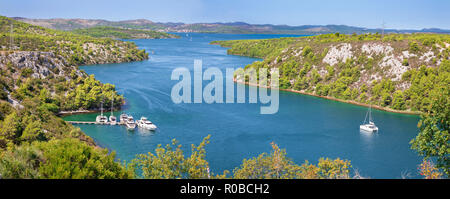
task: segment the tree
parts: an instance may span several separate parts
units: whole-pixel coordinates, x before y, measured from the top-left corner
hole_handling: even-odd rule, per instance
[[[420,175],[424,176],[425,179],[438,179],[442,178],[442,173],[438,171],[440,170],[436,168],[432,161],[428,160],[423,160],[423,162],[419,165],[419,169]]]
[[[402,91],[400,90],[398,90],[394,92],[392,103],[392,108],[395,109],[400,110],[404,110],[406,109],[404,96]]]
[[[138,176],[138,171],[141,170],[143,178],[152,179],[171,179],[182,178],[185,171],[183,166],[185,158],[181,149],[181,145],[176,146],[178,141],[172,139],[172,143],[170,146],[169,144],[163,149],[160,144],[155,150],[155,154],[150,152],[146,155],[147,154],[142,154],[138,155],[132,162],[132,166],[135,171],[135,175]]]
[[[9,103],[5,102],[0,102],[0,120],[2,120],[9,114],[13,111],[13,109],[11,105]]]
[[[312,48],[309,46],[305,46],[303,49],[302,55],[305,57],[306,57],[311,53],[313,53]]]
[[[45,140],[44,133],[43,135],[41,123],[38,121],[30,121],[30,122],[26,127],[21,136],[21,140],[31,142],[37,140]]]
[[[269,154],[264,153],[255,158],[244,160],[240,167],[234,169],[234,178],[239,179],[336,179],[349,178],[349,168],[351,168],[350,162],[346,160],[342,160],[338,158],[334,160],[321,158],[317,166],[311,164],[307,161],[300,166],[294,163],[293,161],[286,157],[286,151],[281,149],[275,144],[271,143],[273,151]]]
[[[15,111],[14,110],[11,114],[7,115],[3,122],[1,123],[0,124],[0,148],[5,148],[8,144],[12,144],[17,141],[17,138],[20,137],[21,130],[21,126],[20,119],[19,117]]]
[[[303,90],[308,88],[309,87],[308,80],[306,77],[301,78],[300,76],[295,83],[294,85],[294,89],[297,90]]]
[[[213,176],[209,169],[209,163],[205,160],[206,154],[204,147],[209,143],[210,136],[209,134],[198,146],[192,145],[191,157],[185,158],[181,149],[181,145],[178,145],[177,141],[174,139],[171,144],[167,144],[164,149],[160,144],[155,150],[155,153],[141,154],[139,155],[132,161],[131,166],[134,170],[136,176],[139,176],[139,170],[143,178],[152,179],[178,179],[182,178],[191,179],[224,178],[226,175],[227,171],[222,175]]]
[[[418,44],[416,43],[418,42],[412,41],[410,42],[409,43],[409,47],[410,51],[414,52],[415,53],[421,50],[420,49],[420,48]]]
[[[430,158],[436,158],[437,162],[436,167],[444,171],[445,175],[450,176],[450,101],[449,97],[450,92],[448,87],[443,86],[431,93],[431,97],[433,100],[431,109],[428,113],[422,114],[421,119],[418,124],[418,127],[420,131],[418,135],[411,142],[411,148],[417,151],[419,155],[424,156],[426,161]]]
[[[39,99],[44,103],[50,103],[51,101],[51,96],[49,91],[45,88],[41,89],[39,96]]]
[[[389,106],[391,104],[392,100],[392,98],[390,94],[386,92],[382,92],[381,96],[382,98],[382,106]]]
[[[286,151],[279,148],[275,143],[271,143],[273,151],[269,154],[263,153],[257,157],[248,160],[244,159],[240,167],[234,169],[233,173],[235,179],[289,179],[300,178],[299,174],[300,167],[293,162],[293,161],[286,157]]]
[[[52,140],[48,142],[41,142],[34,144],[43,152],[44,160],[40,165],[39,171],[43,178],[54,179],[113,179],[132,178],[133,176],[132,172],[119,163],[115,161],[115,153],[108,154],[108,149],[98,149],[88,145],[83,142],[73,138],[66,138],[59,140]]]
[[[321,76],[320,75],[317,70],[318,69],[313,69],[311,72],[311,81],[313,85],[315,85],[322,80]]]
[[[14,147],[10,150],[6,151],[0,155],[0,179],[31,179],[40,178],[41,176],[38,169],[39,165],[43,158],[41,152],[37,148],[27,144],[22,144],[24,145]]]
[[[321,158],[319,159],[318,168],[318,177],[321,179],[345,179],[350,178],[349,175],[349,168],[351,168],[351,166],[350,161],[346,160],[342,160],[338,158],[334,160],[332,160],[328,158],[324,159],[325,158]]]
[[[289,89],[291,86],[291,84],[289,80],[285,77],[281,77],[279,80],[279,85],[281,86],[278,86],[282,89]]]

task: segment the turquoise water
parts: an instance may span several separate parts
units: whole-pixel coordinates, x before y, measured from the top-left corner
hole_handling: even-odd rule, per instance
[[[113,126],[78,125],[84,132],[90,136],[101,146],[116,151],[118,159],[130,161],[137,154],[153,151],[158,144],[166,145],[176,138],[189,156],[190,144],[197,144],[210,133],[212,142],[207,146],[207,158],[213,172],[220,173],[225,169],[230,170],[240,165],[243,159],[254,157],[263,152],[270,152],[272,141],[286,149],[288,156],[300,165],[306,160],[316,163],[320,157],[350,159],[354,169],[358,170],[361,175],[372,178],[401,178],[402,174],[410,173],[410,177],[417,177],[417,166],[421,160],[410,148],[409,142],[418,132],[416,125],[419,119],[417,116],[397,114],[374,110],[373,117],[380,130],[377,134],[359,133],[359,126],[365,116],[367,108],[288,92],[280,92],[280,102],[279,113],[272,115],[259,115],[261,104],[173,104],[170,95],[172,86],[179,82],[170,80],[172,69],[179,67],[186,67],[192,70],[194,59],[203,59],[203,69],[210,67],[218,67],[224,70],[228,67],[242,67],[258,59],[228,55],[225,48],[208,43],[214,40],[271,38],[276,38],[283,35],[237,35],[215,34],[181,34],[182,39],[142,40],[133,40],[141,48],[150,52],[150,59],[140,62],[86,66],[80,68],[103,82],[115,84],[119,92],[125,96],[127,103],[123,110],[137,118],[146,116],[159,127],[156,132],[141,131],[129,132],[123,127]],[[65,120],[94,120],[96,114],[67,116]]]

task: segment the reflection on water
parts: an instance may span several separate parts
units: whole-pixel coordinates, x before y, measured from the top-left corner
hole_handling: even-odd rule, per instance
[[[135,130],[139,136],[144,136],[142,137],[149,136],[153,136],[157,133],[158,133],[159,130],[157,129],[154,131],[153,131],[146,129],[140,128],[136,128]]]
[[[361,139],[365,142],[367,143],[371,143],[378,135],[378,132],[370,132],[362,130],[359,130]]]

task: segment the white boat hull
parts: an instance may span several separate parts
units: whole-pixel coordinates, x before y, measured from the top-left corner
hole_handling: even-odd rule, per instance
[[[378,130],[378,128],[376,127],[371,126],[367,125],[360,125],[360,130],[362,131],[369,132],[374,133],[372,132],[377,132]]]
[[[141,117],[141,119],[139,120],[137,120],[137,124],[139,128],[143,128],[144,129],[153,131],[157,129],[156,125],[151,122],[145,117]]]
[[[117,124],[117,120],[116,117],[110,117],[112,116],[109,117],[110,125],[116,125]]]
[[[136,124],[126,124],[127,129],[130,130],[134,130],[136,128]]]
[[[97,116],[96,118],[96,122],[99,123],[107,123],[108,121],[107,117],[105,116]]]
[[[156,125],[151,124],[153,125],[141,124],[138,123],[138,126],[141,128],[153,131],[154,129],[155,131],[157,127],[156,126]]]

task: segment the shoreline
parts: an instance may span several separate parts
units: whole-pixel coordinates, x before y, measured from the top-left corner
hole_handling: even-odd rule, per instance
[[[90,110],[79,110],[65,111],[61,111],[57,113],[57,116],[62,117],[70,115],[86,114],[93,113],[97,113],[102,111],[99,109],[92,109]],[[118,108],[114,108],[113,111],[119,111],[123,110],[123,106],[127,105],[126,104],[126,100],[124,98],[124,101],[122,105]],[[110,111],[106,111],[107,112],[111,111],[109,110]],[[103,111],[105,112],[105,110]]]
[[[63,117],[69,115],[85,114],[92,113],[100,112],[100,110],[76,110],[72,111],[62,111],[58,112],[57,116]]]
[[[82,110],[66,111],[62,111],[58,112],[57,116],[62,117],[70,115],[88,114],[91,113],[98,113],[102,111],[99,109],[95,109],[93,110]],[[122,109],[122,107],[120,108],[113,109],[114,112],[117,111],[123,110]],[[111,110],[107,111],[106,112],[111,112],[109,111]],[[105,109],[104,112],[105,113]]]
[[[356,105],[359,106],[367,107],[371,107],[378,110],[394,113],[410,115],[420,115],[421,113],[422,112],[414,111],[407,111],[397,110],[380,106],[376,105],[372,105],[354,101],[350,100],[345,100],[332,97],[328,96],[321,96],[316,94],[304,92],[305,91],[300,91],[291,89],[287,89],[275,88],[282,91],[290,92],[294,93],[311,96],[339,102]],[[233,82],[240,84],[248,85],[250,86],[261,87],[263,87],[258,84],[254,84],[247,82],[240,82],[233,78]],[[274,89],[274,88],[270,88],[269,86],[265,86],[262,88],[267,88]]]

